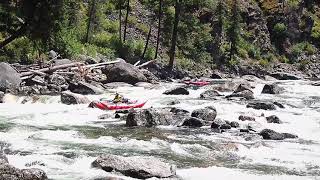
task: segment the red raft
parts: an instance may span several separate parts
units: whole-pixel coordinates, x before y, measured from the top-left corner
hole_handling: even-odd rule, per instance
[[[129,104],[121,103],[118,104],[109,102],[107,101],[104,102],[100,101],[94,101],[89,104],[89,107],[94,107],[98,108],[102,110],[120,110],[127,109],[138,108],[142,108],[146,103],[147,102],[138,103],[137,101],[133,101],[135,102]]]
[[[185,84],[189,85],[204,86],[210,84],[210,82],[204,81],[184,81]]]

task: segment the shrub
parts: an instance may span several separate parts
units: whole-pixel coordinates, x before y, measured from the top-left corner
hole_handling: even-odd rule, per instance
[[[273,30],[277,36],[284,36],[285,35],[287,30],[287,26],[283,23],[277,23],[273,28]]]
[[[249,57],[248,52],[244,49],[239,49],[238,52],[239,56],[245,59],[247,59]]]
[[[261,59],[260,61],[259,59],[259,65],[264,66],[262,67],[267,67],[269,65],[269,61],[265,59]]]
[[[137,24],[137,28],[144,34],[147,35],[149,31],[149,27],[146,25],[142,23],[138,23],[140,24]]]
[[[311,37],[315,39],[315,41],[318,41],[319,43],[320,39],[320,20],[318,19],[316,19],[314,23],[314,25],[312,29],[311,36]]]

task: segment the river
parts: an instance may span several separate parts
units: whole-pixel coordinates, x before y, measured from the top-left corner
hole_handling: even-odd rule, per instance
[[[39,168],[45,171],[50,179],[72,180],[79,179],[92,179],[109,176],[120,177],[100,170],[91,168],[91,163],[101,154],[108,153],[126,156],[140,155],[157,157],[177,166],[177,174],[183,179],[189,180],[236,179],[307,179],[318,180],[320,175],[320,87],[312,86],[310,81],[279,81],[279,86],[284,87],[286,91],[279,95],[260,94],[264,82],[259,82],[254,90],[256,99],[271,99],[283,103],[286,108],[271,111],[248,109],[245,102],[229,101],[224,98],[216,100],[202,100],[198,98],[201,93],[206,90],[206,87],[190,90],[190,96],[169,96],[161,94],[167,89],[179,84],[175,83],[163,83],[154,88],[132,87],[121,87],[108,91],[103,95],[89,97],[94,100],[104,97],[111,97],[116,91],[130,98],[149,100],[144,108],[155,107],[166,107],[168,102],[178,99],[181,103],[173,106],[191,111],[195,109],[211,105],[216,107],[219,119],[239,122],[241,127],[252,126],[259,130],[267,128],[280,132],[286,132],[296,134],[300,138],[280,141],[270,141],[236,135],[236,129],[221,134],[217,134],[211,131],[210,127],[204,127],[196,129],[163,126],[155,128],[125,128],[125,121],[113,118],[101,120],[97,116],[107,113],[100,110],[87,108],[87,105],[64,105],[59,102],[59,97],[41,97],[37,103],[31,103],[21,104],[19,99],[15,102],[0,105],[0,143],[1,151],[6,154],[11,164],[19,168]],[[281,124],[268,124],[262,114],[266,116],[276,115],[285,123]],[[247,115],[256,117],[256,122],[244,122],[238,120],[239,115]],[[113,112],[107,112],[113,116]],[[131,178],[121,177],[125,179]]]

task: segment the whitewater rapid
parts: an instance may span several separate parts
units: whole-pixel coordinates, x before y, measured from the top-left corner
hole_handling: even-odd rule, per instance
[[[250,124],[258,130],[268,128],[280,132],[286,132],[296,134],[300,138],[280,141],[267,141],[257,138],[247,139],[243,136],[236,136],[236,129],[226,133],[216,134],[208,127],[194,129],[165,126],[154,128],[127,128],[124,121],[113,118],[100,120],[98,116],[108,113],[114,118],[114,112],[105,112],[97,109],[87,108],[87,105],[64,105],[59,102],[59,97],[41,97],[38,102],[21,104],[21,99],[17,99],[14,103],[0,104],[0,147],[2,152],[7,155],[10,163],[19,168],[39,168],[45,171],[50,179],[93,179],[106,176],[119,177],[103,171],[91,168],[91,163],[97,156],[106,153],[128,156],[136,155],[153,156],[174,164],[178,167],[177,174],[182,178],[187,180],[236,179],[304,179],[320,179],[320,87],[312,86],[309,81],[279,81],[279,86],[285,88],[285,92],[279,95],[272,95],[260,94],[264,83],[263,81],[256,84],[254,91],[256,99],[277,101],[284,104],[285,108],[271,111],[248,109],[245,102],[229,101],[223,98],[216,100],[202,100],[198,98],[207,88],[190,89],[190,96],[167,96],[162,94],[166,89],[182,84],[174,83],[163,83],[152,88],[136,87],[120,87],[116,89],[112,89],[103,95],[88,97],[92,100],[97,100],[103,97],[111,98],[116,91],[133,99],[148,100],[145,108],[156,107],[167,107],[169,102],[177,99],[180,103],[170,107],[178,107],[189,111],[211,105],[215,106],[217,110],[217,118],[232,121],[237,121],[243,129]],[[276,115],[285,123],[281,124],[268,124],[262,114],[265,116]],[[239,115],[247,115],[256,117],[256,122],[243,122],[238,120]],[[132,179],[127,177],[120,177],[124,179]],[[232,92],[224,92],[225,95]]]

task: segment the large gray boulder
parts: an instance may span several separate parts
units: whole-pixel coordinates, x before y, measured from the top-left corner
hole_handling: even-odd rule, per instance
[[[73,62],[71,60],[67,59],[56,59],[52,61],[54,67],[55,66],[68,64],[71,64]]]
[[[14,89],[18,88],[21,82],[20,76],[15,69],[14,69],[7,63],[1,62],[0,65],[0,91],[6,92],[5,91],[8,89]]]
[[[177,126],[181,124],[186,117],[188,117],[189,113],[187,111],[179,110],[175,108],[174,109],[166,108],[151,108],[149,109],[142,109],[131,112],[127,115],[126,122],[126,126],[132,127],[135,126],[152,127],[160,125],[173,125]]]
[[[298,80],[302,78],[293,74],[282,72],[275,72],[277,73],[273,73],[269,76],[271,76],[279,80]]]
[[[194,117],[202,119],[206,121],[210,121],[210,122],[214,121],[217,115],[217,112],[215,108],[216,107],[210,106],[200,109],[197,109],[192,112],[191,116]]]
[[[264,94],[280,94],[283,90],[284,89],[280,87],[276,84],[267,84],[265,85],[264,86],[262,92]]]
[[[290,138],[290,139],[297,138],[298,138],[298,136],[288,133],[279,133],[273,130],[269,129],[265,129],[263,130],[258,134],[260,135],[264,138],[262,139],[271,140],[282,140]]]
[[[71,92],[85,95],[92,94],[98,95],[103,93],[103,90],[95,86],[85,82],[81,81],[79,82],[75,82],[69,83],[69,88],[68,88]]]
[[[104,69],[103,68],[103,72],[107,77],[107,82],[125,82],[133,85],[138,82],[147,82],[147,79],[141,71],[136,67],[128,63],[122,62],[121,62],[108,66]]]
[[[6,157],[2,155],[0,155],[0,180],[46,180],[48,179],[45,172],[42,170],[33,168],[31,169],[20,169],[16,168],[8,163],[8,161]]]
[[[90,100],[86,97],[80,94],[73,93],[69,91],[65,91],[61,93],[61,102],[64,104],[70,105],[73,104],[86,104],[90,103]]]
[[[216,99],[216,97],[221,96],[222,96],[218,91],[214,90],[206,90],[206,91],[200,94],[200,99]]]
[[[95,160],[92,164],[93,167],[103,169],[104,171],[111,172],[113,171],[122,173],[123,175],[128,176],[134,178],[142,179],[153,178],[153,177],[158,178],[170,178],[176,176],[176,167],[153,157],[145,157],[137,156],[129,157],[125,157],[114,155],[102,155]]]
[[[164,92],[163,94],[168,95],[189,95],[189,91],[183,86],[182,87],[178,87],[170,89]]]
[[[254,93],[250,90],[245,90],[238,92],[234,92],[231,94],[225,97],[228,98],[244,98],[248,100],[254,99]]]

